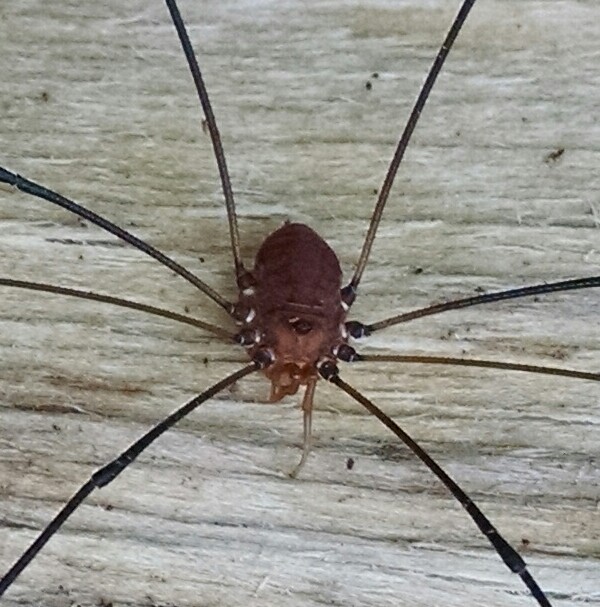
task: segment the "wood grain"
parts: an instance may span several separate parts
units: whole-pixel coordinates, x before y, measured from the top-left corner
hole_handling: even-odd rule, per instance
[[[535,603],[444,489],[374,420],[331,386],[318,385],[314,451],[299,480],[285,477],[300,457],[301,421],[297,398],[267,406],[268,384],[259,377],[246,380],[207,404],[165,436],[114,483],[87,501],[5,596],[6,606],[134,606],[291,605],[531,606]],[[509,287],[597,274],[600,266],[600,7],[593,1],[481,0],[463,31],[426,109],[393,191],[353,315],[366,322],[438,301]],[[180,2],[199,56],[222,132],[238,203],[245,259],[250,260],[264,237],[286,219],[309,223],[334,246],[349,277],[394,144],[422,80],[457,7],[455,2]],[[176,35],[161,2],[46,2],[30,0],[0,5],[0,163],[87,205],[173,256],[228,297],[235,295],[223,204],[210,145]],[[239,366],[244,352],[187,327],[104,305],[3,288],[0,297],[0,570],[5,571],[84,479],[160,418]],[[555,606],[600,605],[599,386],[582,381],[479,370],[371,364],[344,368],[344,376],[396,419],[439,460],[522,553]],[[163,306],[224,325],[227,319],[207,298],[162,267],[92,226],[4,186],[0,192],[0,275],[90,289]],[[590,290],[452,312],[385,331],[360,345],[366,351],[463,355],[597,371],[600,367],[599,291]]]

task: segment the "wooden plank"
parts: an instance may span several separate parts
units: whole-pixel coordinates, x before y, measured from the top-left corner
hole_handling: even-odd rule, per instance
[[[299,480],[285,477],[300,457],[301,423],[297,397],[269,407],[267,382],[257,378],[245,380],[203,407],[160,441],[116,482],[88,500],[5,596],[5,605],[412,605],[534,605],[518,578],[510,574],[447,491],[374,420],[331,386],[318,385],[314,450]],[[353,316],[368,321],[437,301],[533,283],[600,273],[600,109],[598,104],[600,11],[596,2],[480,1],[462,33],[421,121],[392,195]],[[456,2],[181,2],[222,130],[238,202],[245,258],[250,260],[263,238],[286,219],[310,223],[334,246],[349,277],[398,132],[456,9]],[[175,257],[229,298],[235,297],[219,182],[189,75],[164,5],[138,1],[6,3],[0,10],[1,164],[87,205]],[[239,366],[244,353],[186,327],[103,305],[1,288],[0,569],[5,570],[88,475],[171,410]],[[555,605],[600,605],[600,482],[597,429],[600,422],[598,386],[582,381],[468,369],[362,365],[343,369],[345,377],[386,410],[439,460],[523,554]],[[90,289],[155,304],[225,325],[226,317],[201,294],[151,260],[62,211],[2,186],[0,210],[0,275]],[[591,290],[457,311],[387,330],[360,345],[367,352],[433,353],[599,370],[598,292]]]

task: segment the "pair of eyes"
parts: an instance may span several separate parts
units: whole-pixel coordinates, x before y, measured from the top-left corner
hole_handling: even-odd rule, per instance
[[[300,335],[305,335],[309,333],[313,328],[313,324],[309,321],[305,319],[298,317],[293,317],[288,320],[288,324],[292,329],[296,333]]]

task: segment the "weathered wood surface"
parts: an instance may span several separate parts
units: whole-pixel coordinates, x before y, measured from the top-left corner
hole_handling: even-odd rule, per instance
[[[264,405],[269,386],[256,377],[217,397],[163,438],[113,485],[92,496],[5,596],[4,605],[85,606],[315,605],[532,606],[533,601],[438,482],[375,421],[331,386],[319,385],[314,450],[299,480],[285,478],[299,457],[301,418],[295,397],[278,406]],[[449,59],[399,175],[353,316],[368,321],[440,300],[519,285],[597,274],[600,266],[600,6],[595,2],[480,1]],[[456,2],[331,2],[181,2],[220,123],[237,197],[246,259],[284,219],[308,222],[335,247],[349,276],[392,149],[419,86],[456,9]],[[0,163],[88,205],[175,257],[228,296],[234,295],[224,213],[214,161],[178,41],[162,2],[39,2],[0,5]],[[1,288],[0,569],[4,571],[90,473],[171,410],[239,366],[243,352],[183,326],[103,305]],[[524,554],[534,574],[557,606],[600,605],[599,385],[574,380],[452,368],[363,365],[344,369],[344,376],[379,404],[430,450]],[[0,274],[116,294],[225,324],[224,315],[201,294],[151,260],[60,210],[4,187],[0,191]],[[363,344],[364,350],[463,355],[591,370],[600,369],[599,291],[595,290],[474,308],[391,329]]]

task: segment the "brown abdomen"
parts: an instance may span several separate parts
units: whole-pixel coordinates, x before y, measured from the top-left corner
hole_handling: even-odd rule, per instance
[[[319,315],[323,312],[327,315],[332,314],[337,317],[341,303],[340,294],[342,273],[336,254],[320,236],[306,225],[297,223],[287,223],[266,238],[256,256],[254,275],[258,286],[257,301],[261,314],[268,314],[283,307],[293,310],[297,308],[299,314],[304,307],[307,312]]]

